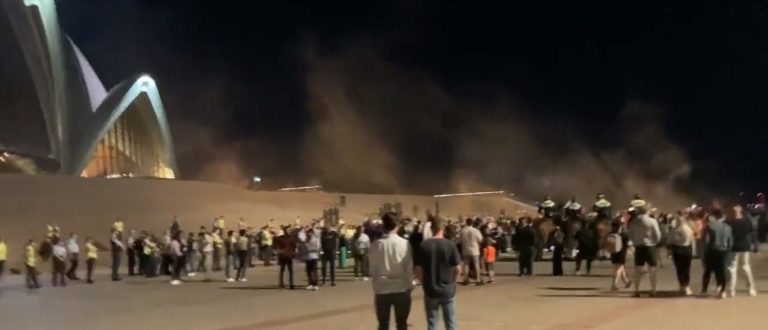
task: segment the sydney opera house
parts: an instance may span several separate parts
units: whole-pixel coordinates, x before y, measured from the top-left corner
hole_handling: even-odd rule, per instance
[[[107,91],[86,58],[70,37],[59,26],[55,0],[0,0],[0,171],[32,174],[45,173],[87,177],[112,177],[117,176],[175,178],[177,173],[171,137],[162,102],[155,81],[147,75],[142,74],[126,79]]]

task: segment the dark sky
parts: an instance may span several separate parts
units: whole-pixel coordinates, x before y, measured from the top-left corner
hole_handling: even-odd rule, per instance
[[[63,0],[58,1],[61,24],[83,51],[108,87],[137,72],[150,72],[158,82],[174,132],[182,177],[197,178],[234,168],[240,175],[260,174],[278,184],[322,183],[343,190],[377,190],[436,191],[460,189],[457,185],[442,184],[453,179],[459,167],[464,174],[479,166],[477,179],[490,186],[512,187],[536,176],[541,164],[529,160],[534,156],[558,163],[558,153],[578,153],[561,146],[573,144],[604,161],[620,153],[627,163],[644,164],[659,142],[639,135],[637,123],[653,117],[651,134],[659,135],[681,155],[676,160],[690,165],[690,173],[674,179],[675,188],[732,193],[741,189],[757,189],[768,183],[765,152],[768,99],[768,8],[765,1],[680,2],[574,1],[327,1]],[[491,168],[461,150],[466,137],[499,122],[525,123],[526,136],[539,151],[514,159],[493,154],[509,152],[505,147],[485,149],[498,164]],[[307,148],[322,148],[348,139],[329,138],[317,122],[330,118],[333,133],[352,123],[364,127],[349,134],[372,133],[363,140],[382,147],[362,157],[338,154],[307,156]],[[334,160],[356,162],[361,159],[379,168],[394,169],[396,185],[347,181],[330,166],[307,164]],[[312,110],[330,86],[340,87],[356,121],[338,121],[350,113],[335,114],[335,101],[327,101],[323,111]],[[667,176],[641,167],[633,170],[650,179]],[[481,140],[485,144],[504,145],[508,142],[503,134],[497,139]],[[506,168],[525,173],[524,177],[497,174]],[[624,152],[628,139],[644,153]],[[614,176],[622,177],[622,170],[612,167]],[[379,162],[382,149],[390,160]],[[569,169],[557,164],[558,174]],[[568,175],[579,175],[578,165]]]

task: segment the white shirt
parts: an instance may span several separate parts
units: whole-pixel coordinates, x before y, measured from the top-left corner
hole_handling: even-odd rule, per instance
[[[372,280],[373,288],[375,294],[383,294],[404,292],[412,289],[413,285],[413,263],[411,246],[407,240],[395,234],[385,234],[383,238],[373,243],[370,250],[369,255],[370,272]]]
[[[52,251],[53,256],[63,261],[67,259],[67,250],[64,246],[60,244],[57,244],[53,246]]]
[[[72,254],[78,254],[80,251],[79,246],[74,238],[72,238],[68,240],[67,247],[66,247],[69,253]]]
[[[462,256],[480,256],[480,245],[483,238],[481,233],[478,229],[471,226],[467,226],[460,231],[459,235],[462,246]]]

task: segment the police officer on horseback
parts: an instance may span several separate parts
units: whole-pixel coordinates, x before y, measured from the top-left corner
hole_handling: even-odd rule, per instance
[[[597,194],[595,203],[593,204],[592,211],[596,213],[596,219],[598,220],[611,219],[612,214],[611,210],[611,206],[612,206],[611,202],[607,200],[606,196],[601,193]]]
[[[543,201],[539,203],[538,212],[540,214],[545,218],[549,218],[550,220],[554,216],[556,204],[551,198],[550,196],[546,196],[544,200]]]

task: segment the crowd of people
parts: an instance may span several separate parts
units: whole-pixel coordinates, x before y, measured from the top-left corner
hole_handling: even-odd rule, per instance
[[[602,256],[614,266],[610,290],[634,287],[634,295],[640,297],[640,285],[646,274],[649,279],[651,297],[657,294],[657,270],[665,258],[671,258],[675,267],[681,295],[690,295],[691,265],[695,257],[701,258],[703,269],[701,295],[707,295],[711,275],[715,277],[718,298],[735,296],[738,269],[746,275],[749,296],[758,294],[750,264],[750,252],[756,251],[756,226],[746,217],[743,206],[734,205],[726,211],[716,203],[707,209],[694,206],[669,214],[662,214],[637,195],[626,210],[613,215],[610,210],[611,204],[604,195],[598,195],[591,211],[586,214],[574,198],[560,208],[549,197],[539,204],[538,214],[516,217],[459,217],[452,219],[429,215],[426,221],[403,217],[400,208],[381,209],[377,219],[365,219],[361,225],[348,225],[337,218],[332,221],[316,220],[304,225],[299,218],[291,225],[277,225],[272,221],[260,228],[250,228],[241,217],[234,228],[228,228],[223,217],[216,217],[210,227],[203,226],[196,232],[184,233],[178,220],[174,218],[170,227],[159,237],[145,231],[125,230],[125,224],[119,219],[113,223],[108,247],[87,236],[83,250],[86,262],[86,283],[93,283],[93,269],[101,251],[109,251],[111,256],[111,280],[120,282],[125,257],[128,276],[169,276],[171,285],[182,285],[182,279],[197,277],[210,282],[212,273],[223,272],[227,282],[247,282],[246,272],[259,260],[268,267],[275,259],[279,268],[279,288],[295,289],[294,262],[303,262],[306,273],[306,290],[317,291],[323,285],[336,286],[336,268],[347,268],[347,256],[353,257],[353,273],[356,280],[372,281],[375,298],[375,309],[380,329],[388,329],[392,308],[397,329],[405,329],[411,304],[411,292],[416,285],[422,285],[428,329],[436,329],[441,309],[446,329],[455,329],[455,284],[468,285],[472,280],[477,285],[494,284],[495,262],[502,252],[516,251],[520,276],[534,276],[534,261],[542,256],[544,250],[551,252],[552,276],[564,276],[562,262],[573,259],[577,275],[590,274],[593,262]],[[35,240],[30,240],[25,247],[26,284],[31,289],[40,288],[38,259],[51,260],[52,286],[65,286],[68,280],[79,280],[78,269],[81,251],[77,235],[72,233],[64,240],[57,225],[50,225],[45,239],[39,247]],[[3,273],[8,248],[0,237],[0,278]],[[634,260],[634,274],[630,278],[625,263],[631,255]]]

